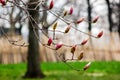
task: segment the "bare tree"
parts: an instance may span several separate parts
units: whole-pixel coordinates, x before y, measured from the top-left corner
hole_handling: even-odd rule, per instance
[[[22,18],[22,14],[21,16],[22,10],[21,9],[17,10],[20,12],[16,13],[16,16],[14,12],[16,11],[16,6],[14,4],[12,8],[11,6],[11,11],[7,13],[9,13],[10,22],[9,20],[10,28],[10,33],[11,35],[15,34],[16,25],[15,27],[15,25],[18,21],[20,25],[21,26],[17,29],[20,30],[18,32],[21,36],[21,32],[22,26],[20,21]],[[16,1],[16,0],[14,1],[19,4],[20,0]]]
[[[28,60],[27,67],[27,71],[24,77],[29,78],[40,78],[38,77],[42,78],[45,77],[40,68],[40,59],[39,55],[40,57],[39,52],[39,42],[37,37],[39,37],[38,28],[37,30],[38,25],[37,25],[39,21],[39,14],[38,10],[39,12],[39,7],[37,7],[36,11],[30,10],[28,10],[30,16],[34,19],[30,19],[29,22],[29,35],[28,40],[29,44],[28,49],[28,53],[27,62]],[[34,9],[36,6],[36,4],[29,4],[28,7],[30,9]],[[29,0],[29,3],[37,2],[40,0]]]
[[[84,21],[84,19],[83,18],[78,20],[72,21],[65,18],[66,15],[72,15],[74,9],[71,7],[69,11],[66,12],[66,11],[62,13],[62,16],[58,13],[52,10],[52,9],[54,6],[54,1],[52,0],[51,1],[49,5],[44,5],[44,2],[46,2],[46,0],[30,0],[27,2],[26,3],[22,0],[20,0],[21,4],[19,4],[15,1],[7,1],[13,5],[14,5],[23,11],[24,11],[25,14],[23,14],[27,16],[24,18],[28,20],[29,34],[28,39],[29,44],[28,46],[27,63],[27,70],[24,76],[24,78],[41,78],[45,77],[45,76],[42,71],[40,67],[40,59],[39,48],[39,43],[43,46],[44,46],[50,49],[55,51],[55,54],[59,53],[56,51],[58,50],[63,46],[67,48],[70,48],[70,52],[72,55],[70,59],[61,58],[61,57],[63,54],[58,55],[62,62],[66,64],[71,68],[78,71],[81,71],[81,69],[79,69],[75,68],[67,63],[67,61],[77,61],[82,59],[83,57],[83,52],[80,52],[80,53],[76,60],[76,58],[74,58],[76,49],[76,47],[82,46],[86,44],[88,40],[89,39],[86,39],[77,44],[71,45],[59,42],[57,40],[55,37],[56,37],[56,32],[63,33],[63,34],[67,34],[70,30],[71,28],[77,31],[98,39],[99,38],[103,35],[103,31],[99,32],[96,36],[90,34],[82,31],[78,29],[73,25],[78,24]],[[39,22],[40,12],[44,12],[44,11],[48,11],[50,13],[60,20],[64,22],[67,26],[65,30],[63,31],[56,30],[57,26],[58,26],[58,22],[55,22],[52,26],[53,38],[52,38],[44,33],[43,28],[46,26],[42,26],[42,29],[39,25]],[[39,30],[46,36],[48,40],[47,43],[42,43],[39,37]],[[19,45],[15,43],[20,41],[9,40],[9,39],[5,33],[5,36],[12,45],[20,46],[22,47],[26,47],[25,43],[21,44]],[[88,64],[84,66],[82,70],[84,70],[88,69],[91,63],[90,61]],[[43,19],[43,23],[44,21],[46,25],[46,12],[45,13],[45,19]],[[42,10],[39,9],[41,6],[45,8]],[[5,3],[1,2],[4,6],[6,5],[4,0],[3,0],[4,2]],[[95,22],[96,22],[98,18],[97,18],[92,21]],[[3,29],[1,27],[2,32],[4,33]],[[89,22],[91,23],[91,19]]]

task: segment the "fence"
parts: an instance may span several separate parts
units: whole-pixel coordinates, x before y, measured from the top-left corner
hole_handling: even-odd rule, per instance
[[[85,45],[86,46],[77,47],[77,49],[75,53],[75,57],[76,59],[80,52],[80,51],[84,51],[84,56],[82,60],[85,61],[92,60],[90,61],[96,60],[100,61],[103,60],[107,61],[112,60],[120,61],[120,41],[117,33],[112,33],[110,34],[105,34],[103,38],[98,40],[94,39],[92,39],[92,43],[89,41],[90,42]],[[7,64],[11,63],[15,63],[26,62],[27,54],[27,47],[14,46],[8,43],[7,39],[6,39],[2,37],[1,39],[0,37],[0,63]],[[64,57],[67,58],[71,58],[70,48],[63,47],[59,50],[56,52],[58,52],[56,55],[55,51],[52,50],[42,46],[40,47],[40,51],[41,55],[40,53],[41,60],[45,62],[47,61],[51,61],[55,62],[60,60],[57,55],[60,54],[64,54]],[[70,39],[69,36],[67,37],[63,39],[62,38],[63,42],[66,41],[68,41],[65,43],[72,44]],[[42,41],[47,42],[47,39],[45,38],[42,39],[44,40]],[[105,37],[108,36],[107,38]]]

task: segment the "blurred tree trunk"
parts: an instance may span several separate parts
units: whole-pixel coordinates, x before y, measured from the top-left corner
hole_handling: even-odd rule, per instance
[[[23,25],[20,23],[19,22],[20,25],[18,29],[19,36],[20,35],[22,35],[22,31],[21,33],[22,27]]]
[[[90,0],[87,0],[88,9],[87,7],[88,15],[88,28],[89,34],[91,34],[92,26],[92,22],[91,24],[92,20],[92,5],[90,4]],[[92,41],[92,37],[90,36],[89,35],[90,43],[90,47],[92,52],[93,58],[94,59],[95,59],[95,55],[94,46]]]
[[[109,31],[112,32],[113,23],[112,18],[112,9],[110,5],[110,1],[108,0],[106,0],[106,2],[108,9],[108,15],[109,27]]]
[[[39,46],[39,42],[37,38],[38,37],[39,37],[39,34],[38,29],[36,29],[37,26],[33,20],[31,18],[31,22],[29,19],[29,35],[28,39],[30,40],[28,40],[29,44],[28,49],[28,53],[27,62],[28,60],[27,65],[27,71],[24,77],[27,78],[41,78],[45,77],[41,70],[40,65],[40,61]],[[39,7],[38,7],[36,11],[29,10],[29,13],[31,16],[36,22],[37,24],[39,20],[39,12],[37,10],[39,10]],[[36,4],[29,4],[28,7],[29,8],[34,9],[36,6]],[[39,0],[29,0],[30,3],[32,2],[36,2]],[[36,31],[36,35],[35,33]],[[37,37],[36,36],[37,34]]]
[[[10,26],[10,34],[11,36],[15,34],[15,29],[16,29],[15,24],[17,23],[18,19],[21,20],[22,17],[20,15],[21,14],[21,9],[18,14],[15,16],[15,18],[14,18],[15,5],[14,4],[10,13],[9,17],[10,17],[10,25],[12,25]],[[15,2],[19,4],[19,2],[20,0],[15,0]],[[22,26],[21,27],[22,27]],[[21,31],[20,31],[21,32]],[[21,34],[21,33],[20,34]]]
[[[87,0],[88,8],[88,22],[89,20],[88,25],[88,29],[90,33],[91,31],[91,26],[92,28],[91,21],[91,16],[92,10],[90,2],[90,0]]]
[[[10,36],[13,36],[15,33],[15,21],[13,21],[13,15],[15,7],[12,7],[12,9],[10,15],[9,14],[10,20]]]
[[[112,51],[111,53],[112,46],[114,43],[114,38],[113,40],[114,37],[112,33],[113,24],[112,17],[112,9],[110,4],[110,0],[106,0],[106,2],[108,9],[108,19],[109,25],[110,37],[110,41],[109,48],[110,52],[109,50],[110,55],[110,59],[113,60]]]
[[[119,11],[118,9],[119,16],[118,25],[118,30],[119,36],[120,38],[120,0],[119,1],[118,7]]]
[[[120,37],[120,11],[119,13],[119,20],[118,31]]]

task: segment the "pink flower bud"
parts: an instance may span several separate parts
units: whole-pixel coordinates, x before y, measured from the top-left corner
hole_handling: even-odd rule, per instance
[[[99,17],[100,16],[96,16],[92,21],[92,23],[96,23],[98,21]]]
[[[49,7],[49,9],[52,9],[54,5],[54,4],[53,0],[51,0]]]
[[[81,45],[85,45],[88,41],[88,39],[84,40],[81,42]]]
[[[57,50],[63,46],[63,44],[62,43],[58,43],[57,45],[56,43],[55,49]]]
[[[98,33],[97,38],[99,38],[103,35],[103,31],[102,31]]]
[[[78,19],[76,23],[78,24],[84,21],[85,18],[80,18],[79,21]]]
[[[50,46],[53,41],[51,37],[50,39],[49,37],[47,45]]]
[[[5,0],[0,0],[0,2],[2,5],[2,6],[6,5]]]
[[[76,49],[76,45],[75,45],[71,48],[71,52],[73,55]]]
[[[72,15],[73,11],[73,7],[71,7],[69,11],[69,14]]]
[[[90,67],[91,63],[92,62],[90,62],[86,64],[83,69],[86,70]]]

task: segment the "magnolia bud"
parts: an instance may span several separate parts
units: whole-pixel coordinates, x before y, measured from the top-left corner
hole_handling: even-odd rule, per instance
[[[88,41],[88,39],[84,40],[81,42],[81,45],[85,45]]]
[[[72,15],[73,11],[73,7],[71,7],[69,11],[69,14]]]
[[[76,23],[78,24],[84,21],[85,18],[80,18],[79,21],[78,19]]]
[[[99,38],[103,35],[103,31],[102,31],[98,33],[97,38]]]
[[[83,50],[78,57],[78,60],[81,60],[83,57]]]
[[[63,17],[67,15],[69,13],[65,10],[63,13]]]
[[[91,63],[92,62],[90,62],[86,64],[83,69],[86,70],[90,67]]]
[[[76,49],[76,45],[75,45],[71,48],[71,52],[73,55]]]
[[[53,29],[54,31],[57,27],[57,23],[58,25],[57,21],[54,25],[53,23]]]
[[[96,23],[98,21],[99,17],[100,16],[96,16],[92,21],[92,23]]]
[[[0,0],[0,2],[2,5],[2,6],[6,5],[5,0]]]
[[[49,9],[52,9],[54,5],[54,4],[53,0],[51,0],[49,7]]]
[[[63,46],[63,44],[62,43],[58,43],[57,45],[56,43],[55,49],[57,50]]]
[[[51,37],[50,39],[49,37],[47,45],[50,46],[53,41]]]
[[[71,27],[71,25],[67,25],[69,26],[65,29],[65,33],[68,33]]]

